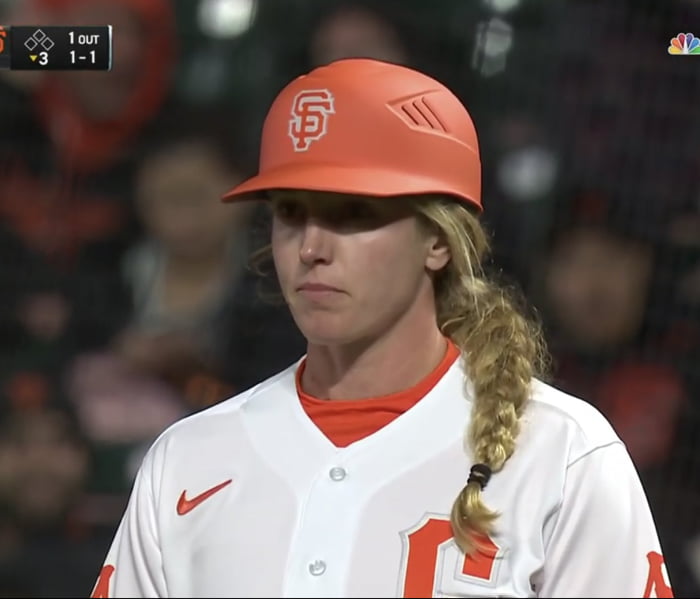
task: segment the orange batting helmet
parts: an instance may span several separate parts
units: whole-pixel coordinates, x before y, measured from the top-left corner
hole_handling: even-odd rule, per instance
[[[418,71],[399,65],[363,58],[337,60],[294,79],[276,97],[264,121],[258,174],[227,192],[223,197],[225,202],[260,197],[260,192],[273,189],[297,189],[377,196],[390,196],[433,193],[451,195],[481,212],[481,169],[478,139],[471,116],[461,102],[445,85]]]

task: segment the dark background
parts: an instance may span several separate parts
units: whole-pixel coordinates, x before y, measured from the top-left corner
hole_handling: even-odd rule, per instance
[[[493,237],[492,273],[526,293],[544,322],[554,358],[553,382],[601,408],[627,443],[651,501],[677,598],[700,594],[700,559],[698,439],[700,306],[699,56],[672,56],[666,51],[674,35],[700,31],[700,1],[395,0],[6,0],[0,3],[0,22],[10,25],[114,25],[114,70],[108,73],[0,71],[0,597],[88,596],[121,514],[141,455],[159,432],[178,418],[215,403],[275,372],[303,353],[303,344],[284,308],[266,298],[275,291],[273,281],[249,269],[249,256],[265,242],[265,212],[220,205],[219,195],[256,169],[259,133],[268,105],[283,85],[312,66],[345,56],[373,56],[412,65],[447,83],[469,108],[479,131],[484,169],[485,222]]]

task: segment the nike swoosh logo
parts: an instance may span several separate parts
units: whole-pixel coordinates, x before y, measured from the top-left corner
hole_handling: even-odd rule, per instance
[[[232,483],[232,478],[213,487],[190,499],[187,499],[186,494],[186,490],[183,490],[177,502],[177,511],[178,515],[182,516],[188,513],[203,502],[227,486]]]

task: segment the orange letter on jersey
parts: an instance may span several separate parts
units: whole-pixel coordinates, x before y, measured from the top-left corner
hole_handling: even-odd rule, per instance
[[[111,565],[107,565],[102,568],[95,587],[91,596],[91,599],[109,599],[109,585],[111,577],[115,570],[114,566]]]
[[[674,596],[671,587],[666,581],[663,571],[664,559],[662,555],[657,552],[652,551],[647,554],[647,558],[649,563],[649,572],[643,597],[648,598],[654,597],[661,598],[673,598]]]
[[[434,589],[439,547],[453,537],[452,529],[449,520],[443,519],[430,518],[421,526],[408,535],[408,553],[404,585],[404,597],[432,597]],[[498,548],[488,537],[480,540],[481,548],[475,555],[465,555],[462,571],[463,574],[486,580],[490,578]]]
[[[6,36],[6,32],[3,26],[0,26],[0,54],[4,53],[4,48],[5,44],[4,39]]]

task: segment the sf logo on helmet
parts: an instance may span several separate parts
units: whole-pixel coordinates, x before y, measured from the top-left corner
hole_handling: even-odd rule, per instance
[[[307,90],[299,92],[294,98],[291,111],[291,118],[289,122],[289,135],[293,142],[295,151],[304,151],[308,150],[312,142],[318,140],[326,134],[328,114],[334,114],[334,98],[328,89],[321,90]]]

